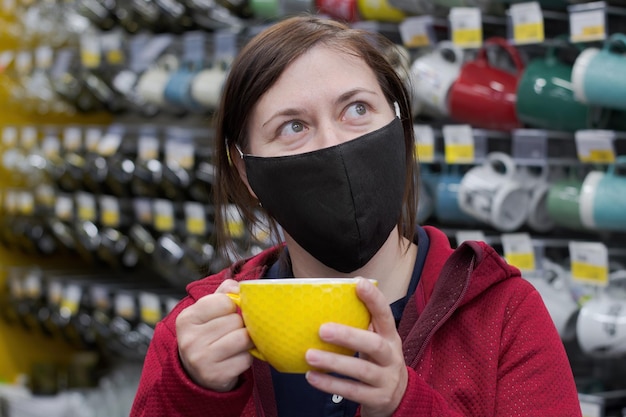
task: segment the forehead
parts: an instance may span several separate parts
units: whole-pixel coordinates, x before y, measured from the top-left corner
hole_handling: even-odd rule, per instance
[[[294,101],[304,100],[304,104],[310,101],[334,96],[348,90],[360,88],[365,88],[383,93],[373,69],[368,65],[364,59],[352,51],[331,46],[321,44],[314,47],[294,60],[281,74],[275,84],[266,91],[255,106],[255,110],[262,110],[276,99],[286,105],[285,100]]]

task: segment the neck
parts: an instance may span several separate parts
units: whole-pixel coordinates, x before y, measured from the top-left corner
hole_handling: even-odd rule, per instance
[[[348,273],[340,273],[326,266],[314,258],[300,246],[289,236],[285,236],[291,260],[294,277],[299,278],[328,277],[348,278],[360,276],[377,280],[379,288],[389,303],[404,297],[407,291],[413,271],[417,252],[417,246],[405,238],[400,238],[398,229],[396,226],[381,248],[367,264],[358,270]]]

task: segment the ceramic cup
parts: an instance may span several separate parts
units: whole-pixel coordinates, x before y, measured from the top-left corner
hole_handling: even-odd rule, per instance
[[[462,210],[474,217],[502,231],[512,231],[521,227],[527,219],[530,196],[528,191],[520,181],[516,165],[512,158],[503,153],[497,152],[489,153],[485,162],[472,168],[464,175],[459,188],[459,203]]]
[[[582,102],[611,109],[626,110],[626,79],[622,76],[626,70],[626,56],[620,50],[626,46],[626,35],[619,33],[615,33],[606,40],[602,49],[594,48],[588,48],[579,55],[574,64],[572,72],[572,84],[576,98]]]
[[[219,104],[221,98],[222,88],[227,76],[227,72],[218,66],[212,66],[214,67],[204,69],[197,74],[193,79],[191,85],[191,95],[193,100],[209,110],[216,110]]]
[[[582,351],[591,356],[598,357],[618,357],[626,353],[626,300],[611,296],[608,292],[604,292],[589,300],[581,307],[576,324],[576,336]]]
[[[414,112],[437,118],[444,118],[449,115],[448,104],[448,94],[451,87],[458,77],[464,60],[464,55],[462,50],[449,41],[440,41],[434,49],[414,60],[410,69],[410,77],[412,92],[412,101]]]
[[[580,208],[580,200],[583,180],[577,176],[576,171],[572,171],[565,178],[551,183],[548,193],[546,206],[549,214],[557,226],[579,231],[586,229],[581,221]]]
[[[252,356],[267,362],[281,373],[304,373],[311,369],[305,359],[305,354],[308,349],[313,348],[349,355],[355,354],[351,350],[323,342],[319,337],[319,328],[323,323],[334,322],[366,330],[370,322],[370,313],[356,294],[357,278],[307,278],[303,279],[264,279],[240,282],[240,294],[229,294],[230,298],[240,307],[244,323],[255,346],[251,351]]]
[[[404,20],[406,16],[405,12],[393,6],[386,0],[356,0],[360,18],[364,20],[370,20],[382,22],[398,23]]]
[[[580,210],[581,223],[587,228],[597,230],[626,231],[626,175],[623,171],[626,167],[626,157],[622,156],[617,159],[616,163],[609,166],[606,172],[598,170],[590,171],[586,176],[581,187]]]
[[[172,55],[166,55],[159,60],[155,65],[144,72],[140,77],[137,84],[137,92],[139,96],[143,98],[146,102],[160,106],[166,104],[165,93],[166,87],[171,76],[178,68],[178,59]]]

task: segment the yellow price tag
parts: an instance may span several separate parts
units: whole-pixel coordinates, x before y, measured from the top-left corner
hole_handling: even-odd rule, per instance
[[[99,53],[95,53],[87,50],[83,50],[82,52],[81,50],[81,61],[84,67],[89,68],[98,68],[100,65],[100,57]]]
[[[154,224],[155,228],[159,231],[171,231],[174,227],[174,219],[171,215],[161,214],[156,214],[154,217]]]
[[[155,309],[146,307],[142,307],[140,313],[142,321],[147,324],[152,325],[156,324],[160,319],[161,321],[161,315],[159,311]]]
[[[461,163],[471,163],[475,161],[474,152],[474,144],[445,144],[445,157],[446,163],[450,164]]]
[[[591,149],[588,156],[584,162],[599,163],[604,164],[611,163],[615,163],[615,153],[611,150],[605,149],[601,149],[595,150]]]
[[[102,222],[105,226],[109,226],[114,227],[119,225],[119,212],[112,210],[104,210],[102,213]]]
[[[76,301],[67,299],[63,299],[61,302],[60,308],[64,310],[66,310],[71,314],[69,315],[73,315],[78,311],[78,307],[79,303]]]
[[[415,48],[429,46],[430,44],[430,40],[427,34],[418,34],[414,35],[405,43],[406,47],[411,48]]]
[[[586,39],[594,39],[599,38],[604,39],[606,31],[604,25],[596,25],[592,26],[582,27],[582,36]]]
[[[243,237],[245,229],[242,221],[228,221],[227,224],[227,229],[230,235],[235,238],[239,238]]]
[[[505,256],[505,258],[509,264],[515,266],[521,270],[531,271],[535,271],[535,258],[533,253],[510,253]]]
[[[78,215],[79,219],[86,221],[93,221],[95,218],[95,211],[92,207],[86,206],[80,206],[78,210]]]
[[[123,63],[124,61],[124,56],[121,50],[117,49],[113,50],[107,51],[106,56],[107,61],[109,64],[118,65]]]
[[[543,22],[536,22],[532,23],[528,23],[520,24],[515,25],[514,30],[514,41],[517,43],[543,42],[545,37],[544,30],[544,26]]]
[[[575,261],[571,262],[571,271],[573,280],[585,282],[597,285],[608,285],[608,269],[606,266],[596,265]]]
[[[187,231],[192,234],[201,235],[205,233],[206,229],[206,224],[205,220],[206,219],[194,217],[196,218],[187,218],[186,223]]]
[[[452,40],[454,44],[460,47],[468,47],[468,48],[481,46],[482,42],[482,28],[471,28],[469,29],[457,29],[453,31],[452,36]]]
[[[415,148],[416,158],[422,162],[434,162],[434,145],[429,143],[416,143]]]

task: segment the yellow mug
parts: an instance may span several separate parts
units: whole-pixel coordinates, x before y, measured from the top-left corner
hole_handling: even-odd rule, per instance
[[[227,294],[240,307],[244,323],[255,346],[251,351],[252,356],[267,362],[277,370],[284,373],[304,373],[311,369],[304,358],[307,349],[312,348],[354,356],[354,351],[324,342],[319,338],[319,328],[323,323],[334,322],[366,330],[370,322],[370,313],[355,292],[358,278],[304,278],[302,279],[263,279],[240,282],[240,294]],[[376,280],[370,280],[376,285]]]

